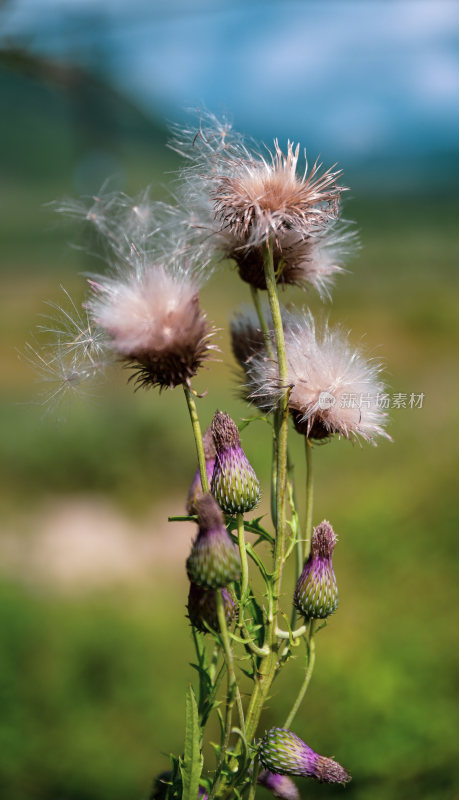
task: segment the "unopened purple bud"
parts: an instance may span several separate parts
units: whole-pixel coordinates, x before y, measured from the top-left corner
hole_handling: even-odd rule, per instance
[[[279,774],[273,773],[265,769],[259,773],[258,780],[258,784],[271,791],[275,797],[281,798],[281,800],[300,800],[300,795],[298,789],[292,780],[288,776]]]
[[[239,432],[237,426],[227,413],[216,411],[211,426],[216,452],[216,459],[211,482],[211,491],[224,511],[231,514],[243,513],[252,509],[257,504],[260,494],[260,488],[258,479],[241,446]]]
[[[267,770],[276,774],[293,775],[304,777],[311,777],[320,782],[335,783],[340,783],[344,784],[351,780],[349,773],[337,762],[329,758],[321,756],[314,751],[289,729],[273,728],[265,734],[260,746],[259,753],[260,761]]]
[[[324,520],[314,531],[311,542],[311,551],[296,585],[293,602],[298,611],[307,619],[323,619],[328,617],[336,610],[338,603],[338,588],[332,562],[332,557],[337,538],[330,524]]]
[[[217,614],[216,599],[216,593],[220,590],[222,595],[226,622],[229,627],[236,615],[236,606],[230,594],[226,588],[219,590],[206,590],[191,582],[188,599],[188,615],[192,626],[206,634],[209,628],[218,632],[220,628]]]
[[[205,589],[218,589],[226,586],[240,577],[240,560],[239,555],[225,527],[222,512],[211,494],[206,494],[196,500],[199,529],[198,534],[193,544],[190,555],[186,563],[187,573],[191,582]]]
[[[211,429],[210,426],[206,431],[203,437],[203,445],[208,483],[210,485],[215,464],[216,452]],[[196,501],[203,493],[199,467],[196,472],[188,493],[186,507],[187,513],[191,515],[197,513],[196,508]]]

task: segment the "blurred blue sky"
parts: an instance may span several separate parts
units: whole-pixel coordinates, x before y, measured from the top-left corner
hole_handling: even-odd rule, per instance
[[[230,113],[237,127],[257,137],[297,138],[328,158],[363,160],[391,152],[398,158],[446,152],[459,149],[459,2],[455,0],[325,0],[297,2],[270,0],[247,2],[212,0],[167,0],[6,0],[1,13],[3,38],[22,43],[36,51],[55,54],[96,68],[137,99],[144,108],[173,120],[183,117],[183,108],[198,105]]]

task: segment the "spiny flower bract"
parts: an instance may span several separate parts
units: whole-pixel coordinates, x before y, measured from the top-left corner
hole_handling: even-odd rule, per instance
[[[332,557],[337,538],[330,524],[325,520],[314,529],[311,544],[311,551],[296,585],[293,602],[295,606],[305,619],[324,619],[331,615],[336,609],[338,604],[338,589],[332,562]]]
[[[351,778],[348,772],[336,761],[319,755],[295,734],[291,730],[275,727],[267,732],[261,742],[259,749],[259,757],[262,764],[271,772],[282,774],[306,777],[311,777],[320,782],[346,784]]]
[[[232,582],[239,579],[240,573],[240,562],[239,555],[225,527],[222,513],[214,497],[210,494],[203,494],[196,502],[199,530],[186,563],[188,577],[191,582],[205,589],[217,589],[228,586]]]
[[[216,456],[211,483],[211,491],[222,509],[230,514],[243,513],[252,509],[257,504],[260,494],[260,485],[257,477],[241,446],[239,432],[237,426],[230,416],[224,412],[216,411],[213,418],[211,426],[216,452]]]

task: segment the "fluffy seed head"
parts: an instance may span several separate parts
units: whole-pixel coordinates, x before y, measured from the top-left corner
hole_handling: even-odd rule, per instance
[[[205,458],[208,483],[210,484],[214,468],[216,453],[210,426],[206,431],[203,437],[203,446]],[[197,513],[196,508],[196,502],[197,498],[202,496],[203,492],[201,482],[200,471],[198,467],[189,490],[187,500],[186,507],[187,513],[191,515]]]
[[[211,426],[216,452],[216,458],[211,483],[211,491],[222,509],[228,513],[243,513],[250,510],[257,504],[260,494],[260,488],[258,479],[241,446],[239,432],[237,426],[227,413],[216,411]]]
[[[229,593],[226,588],[219,590],[206,590],[190,582],[190,587],[188,599],[188,615],[192,626],[204,633],[208,632],[209,626],[212,630],[219,631],[219,626],[216,603],[216,592],[221,591],[223,600],[226,622],[228,626],[233,622],[236,614],[236,606]]]
[[[338,589],[332,562],[332,555],[337,538],[330,524],[324,520],[314,531],[311,542],[311,551],[296,586],[293,601],[295,606],[305,619],[323,619],[328,617],[336,610],[338,603]]]
[[[341,173],[330,169],[320,173],[321,165],[316,162],[307,176],[307,168],[302,176],[297,173],[299,146],[289,142],[286,155],[282,151],[276,139],[273,152],[268,159],[258,155],[249,154],[231,164],[231,171],[215,178],[213,197],[216,217],[223,228],[234,234],[239,241],[248,241],[251,245],[260,244],[271,238],[277,240],[280,234],[289,229],[304,235],[321,226],[337,216],[342,188],[337,185],[337,179]]]
[[[219,589],[238,579],[240,575],[240,561],[238,553],[224,525],[222,512],[211,494],[204,494],[196,502],[199,530],[186,563],[187,573],[190,581],[205,589]]]
[[[228,120],[219,120],[211,114],[203,114],[198,125],[177,132],[171,146],[187,159],[187,166],[182,170],[178,195],[179,205],[184,210],[188,209],[189,228],[196,232],[195,245],[200,236],[209,252],[221,259],[232,259],[236,262],[241,278],[257,288],[266,289],[263,265],[264,245],[269,239],[273,248],[274,266],[278,283],[299,285],[304,288],[312,285],[323,295],[327,294],[334,275],[341,271],[345,260],[350,253],[355,235],[341,225],[335,225],[339,210],[340,198],[343,188],[337,184],[340,173],[332,168],[323,172],[317,161],[308,174],[307,162],[304,174],[298,171],[299,147],[289,142],[285,154],[275,140],[273,152],[260,149],[256,142],[246,141],[232,127]]]
[[[260,356],[254,357],[247,369],[247,391],[253,403],[264,411],[268,411],[275,407],[283,393],[289,388],[289,406],[297,431],[312,439],[323,439],[333,434],[355,439],[360,438],[372,442],[380,435],[390,439],[384,428],[387,418],[382,401],[385,395],[385,387],[380,377],[381,365],[365,359],[358,351],[352,348],[346,336],[339,330],[330,330],[326,325],[321,335],[316,333],[313,316],[309,313],[286,313],[284,325],[288,374],[286,387],[279,383],[277,364]]]
[[[332,759],[321,756],[316,753],[296,735],[289,730],[280,728],[273,728],[265,734],[260,746],[259,753],[260,762],[270,771],[281,774],[311,777],[320,782],[335,783],[340,783],[344,784],[351,780],[349,773],[339,764]]]
[[[272,792],[274,796],[283,800],[300,800],[300,795],[298,789],[291,779],[285,775],[276,774],[264,769],[259,773],[257,783]]]
[[[172,387],[185,383],[193,377],[204,360],[215,347],[209,341],[212,332],[200,306],[196,287],[193,281],[184,274],[171,274],[161,265],[154,265],[137,274],[127,274],[124,279],[102,277],[90,282],[94,293],[88,304],[92,317],[109,335],[113,350],[135,370],[134,375],[137,384],[148,386]]]

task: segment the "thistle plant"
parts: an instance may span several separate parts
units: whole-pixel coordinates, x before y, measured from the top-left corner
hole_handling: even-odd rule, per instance
[[[278,797],[293,800],[300,794],[290,776],[346,784],[351,776],[337,761],[317,754],[291,730],[313,676],[317,635],[338,605],[338,587],[331,559],[337,538],[329,521],[314,526],[312,458],[319,444],[343,438],[373,443],[386,434],[387,416],[378,399],[384,392],[381,365],[352,347],[347,334],[327,326],[318,327],[309,309],[283,307],[279,294],[289,285],[316,290],[323,300],[357,244],[351,224],[341,220],[341,172],[318,163],[299,171],[300,146],[289,142],[285,153],[276,140],[271,152],[246,141],[225,121],[208,114],[195,126],[175,131],[172,146],[185,159],[174,189],[175,205],[150,201],[147,192],[134,199],[114,193],[83,201],[67,201],[58,209],[95,227],[108,269],[89,278],[89,295],[74,324],[50,322],[56,341],[36,357],[40,366],[61,365],[63,350],[81,381],[118,361],[129,369],[136,388],[183,391],[196,446],[197,470],[185,501],[187,516],[170,516],[196,529],[186,567],[189,584],[187,615],[196,652],[197,690],[187,689],[184,750],[172,759],[171,769],[157,777],[151,796],[174,800],[254,798],[260,784]],[[261,485],[241,442],[239,425],[224,411],[218,409],[203,437],[198,411],[199,396],[193,386],[194,375],[213,357],[215,329],[202,308],[198,290],[220,264],[234,262],[237,274],[249,287],[253,309],[237,311],[231,324],[232,350],[240,369],[240,395],[268,422],[272,453],[271,482],[263,494],[270,497],[271,521],[257,515]],[[285,668],[303,640],[306,653],[303,681],[281,727],[264,729],[263,713],[276,676]],[[292,464],[288,456],[289,432],[304,438],[306,471],[304,519],[296,507]],[[204,764],[202,753],[211,717],[220,720],[220,740],[212,742],[215,759]],[[296,586],[285,586],[284,569],[288,559],[296,557]],[[239,688],[242,674],[252,682],[251,692]],[[308,731],[314,736],[314,719],[308,718]]]

